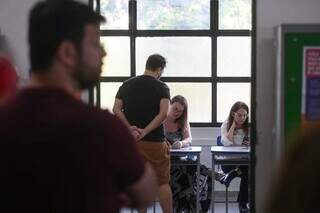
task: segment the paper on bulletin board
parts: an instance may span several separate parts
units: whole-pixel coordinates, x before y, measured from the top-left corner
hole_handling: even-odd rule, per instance
[[[320,124],[320,46],[306,46],[303,50],[303,56],[302,89],[302,101],[301,105],[302,115],[302,128],[305,128],[315,124]]]

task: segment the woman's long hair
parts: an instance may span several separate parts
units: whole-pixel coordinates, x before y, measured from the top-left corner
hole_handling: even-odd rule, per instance
[[[188,120],[188,106],[186,98],[180,95],[177,95],[173,97],[170,102],[172,104],[176,102],[180,103],[184,108],[183,112],[182,112],[181,116],[174,121],[176,124],[177,122],[179,126],[183,131],[186,127],[186,124]]]
[[[235,113],[240,109],[244,109],[249,115],[249,109],[247,105],[243,102],[239,101],[235,103],[234,103],[229,113],[228,119],[228,123],[227,130],[229,130],[234,120],[233,113]],[[249,132],[249,121],[248,123],[249,118],[248,115],[245,121],[242,125],[242,129],[244,130],[246,136]]]

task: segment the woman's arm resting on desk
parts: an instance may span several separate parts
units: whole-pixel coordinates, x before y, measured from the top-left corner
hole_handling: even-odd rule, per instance
[[[231,126],[228,132],[227,127],[228,123],[226,121],[222,124],[221,129],[221,141],[224,146],[232,146],[234,144],[233,141],[233,137],[234,127],[235,129],[234,125]],[[232,138],[231,136],[232,133]]]
[[[192,139],[191,133],[190,126],[189,122],[187,122],[186,127],[183,131],[183,140],[179,141],[176,142],[172,144],[172,148],[175,149],[179,149],[185,147],[187,147],[191,145]]]
[[[186,147],[190,146],[192,142],[192,138],[190,126],[189,122],[187,121],[186,127],[184,131],[183,132],[183,140],[181,141],[182,143],[182,147]]]
[[[152,204],[158,195],[158,189],[157,180],[154,172],[152,168],[149,163],[148,164],[146,161],[144,174],[142,176],[138,181],[131,186],[127,188],[127,193],[129,201],[130,206],[136,208],[144,208]]]

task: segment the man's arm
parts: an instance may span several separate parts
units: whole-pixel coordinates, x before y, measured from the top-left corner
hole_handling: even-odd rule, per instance
[[[127,126],[135,140],[138,140],[142,130],[135,126],[131,126],[126,117],[124,113],[123,112],[123,101],[121,99],[117,99],[116,97],[114,104],[113,109],[114,114]]]
[[[159,112],[149,124],[143,129],[141,134],[139,138],[139,140],[143,138],[146,135],[161,125],[161,124],[167,117],[168,112],[169,110],[170,100],[166,98],[162,98],[160,101],[160,108]]]
[[[130,126],[131,126],[126,117],[124,113],[123,112],[123,101],[120,99],[116,98],[114,103],[113,110],[114,114],[125,124],[126,124],[126,125],[130,130]]]
[[[157,180],[154,171],[149,163],[145,162],[145,168],[144,173],[138,181],[131,186],[128,187],[126,191],[129,198],[130,204],[131,207],[138,208],[144,208],[152,204],[158,195],[158,189]]]

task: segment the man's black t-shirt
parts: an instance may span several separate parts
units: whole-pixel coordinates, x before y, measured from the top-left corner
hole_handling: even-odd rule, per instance
[[[117,99],[121,99],[123,102],[124,113],[129,123],[136,126],[140,128],[145,128],[154,118],[159,112],[160,108],[160,100],[164,98],[166,99],[170,99],[170,94],[168,86],[163,82],[158,80],[151,76],[142,75],[130,79],[124,82],[122,86],[120,87],[116,96]],[[143,140],[154,141],[160,142],[165,140],[164,133],[164,129],[162,124],[144,137]]]

